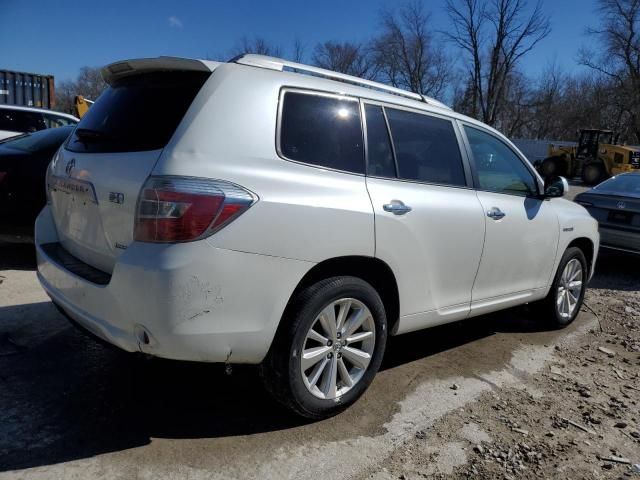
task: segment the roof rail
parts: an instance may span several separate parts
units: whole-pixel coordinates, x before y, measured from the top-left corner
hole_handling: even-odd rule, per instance
[[[423,102],[435,106],[451,110],[448,106],[437,100],[417,93],[386,85],[381,83],[321,68],[295,62],[288,61],[280,58],[254,54],[244,54],[229,60],[232,62],[244,65],[265,68],[280,71],[287,71],[318,76],[380,91]]]

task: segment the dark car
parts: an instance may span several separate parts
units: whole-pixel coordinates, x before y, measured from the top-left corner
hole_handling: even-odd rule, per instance
[[[33,241],[33,232],[35,219],[46,203],[45,178],[48,164],[59,147],[68,137],[73,130],[74,126],[64,126],[40,131],[11,138],[0,142],[0,241],[18,242]]]
[[[584,206],[599,223],[599,229],[601,237],[601,247],[603,247],[640,254],[640,172],[632,172],[618,175],[607,180],[587,191],[576,196],[575,201]]]

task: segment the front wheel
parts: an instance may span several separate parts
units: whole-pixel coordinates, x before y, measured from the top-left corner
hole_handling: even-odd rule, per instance
[[[582,176],[583,183],[589,186],[596,185],[604,178],[605,174],[604,168],[600,164],[596,163],[592,163],[584,166]]]
[[[260,369],[266,387],[280,402],[302,416],[314,419],[326,418],[339,413],[357,400],[369,386],[379,368],[385,349],[387,334],[387,326],[384,306],[376,290],[366,282],[358,278],[345,276],[326,279],[307,287],[298,294],[284,316],[282,325],[267,356]]]
[[[585,256],[579,248],[571,247],[564,253],[555,276],[551,289],[546,298],[536,304],[538,312],[554,327],[561,328],[571,324],[580,311],[585,295],[588,268]]]
[[[540,172],[544,179],[557,175],[558,166],[556,157],[551,157],[545,159],[540,166]]]

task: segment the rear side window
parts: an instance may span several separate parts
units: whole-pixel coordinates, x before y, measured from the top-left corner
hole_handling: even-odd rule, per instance
[[[364,173],[364,155],[362,129],[358,101],[349,99],[295,92],[286,92],[283,100],[280,130],[280,151],[286,158],[318,166],[358,173]]]
[[[394,144],[399,178],[430,183],[458,186],[466,185],[462,159],[456,135],[451,121],[426,115],[389,108],[385,108]]]
[[[175,71],[142,74],[124,78],[110,87],[101,95],[84,116],[68,142],[67,149],[78,152],[120,152],[141,151],[161,149],[167,144],[195,97],[210,74],[209,72],[191,72]]]
[[[45,129],[46,127],[42,114],[38,112],[33,112],[20,110],[0,109],[0,130],[6,130],[26,133],[30,133]]]
[[[365,105],[367,133],[367,155],[368,161],[367,174],[372,176],[396,178],[395,164],[390,140],[382,107],[373,105]]]
[[[18,131],[17,128],[17,124],[14,113],[16,113],[12,110],[0,109],[0,130],[14,131]]]

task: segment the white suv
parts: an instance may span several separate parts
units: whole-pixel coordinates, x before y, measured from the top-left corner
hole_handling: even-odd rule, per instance
[[[373,82],[269,57],[246,55],[227,63],[171,58],[130,60],[106,66],[102,74],[111,87],[100,97],[50,163],[47,180],[48,203],[35,223],[39,281],[58,307],[76,323],[123,350],[182,360],[258,364],[269,391],[298,413],[313,419],[332,415],[354,402],[371,382],[381,363],[387,337],[537,301],[546,318],[560,327],[572,321],[580,309],[586,283],[592,275],[599,245],[597,224],[582,206],[559,198],[568,187],[562,178],[546,186],[526,159],[502,134],[429,98]]]

